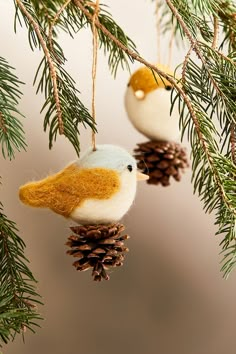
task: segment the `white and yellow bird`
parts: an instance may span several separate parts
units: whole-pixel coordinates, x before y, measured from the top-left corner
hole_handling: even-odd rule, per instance
[[[179,116],[177,107],[175,106],[171,115],[170,114],[170,110],[171,106],[170,101],[170,94],[172,87],[169,81],[162,79],[156,74],[155,75],[148,67],[142,67],[134,72],[130,79],[125,95],[125,105],[128,116],[131,122],[137,130],[150,139],[153,140],[174,141],[178,141],[179,137]],[[158,65],[158,67],[167,73],[173,75],[173,73],[166,67]]]
[[[73,220],[80,224],[103,224],[119,221],[128,210],[132,204],[136,193],[136,184],[137,180],[148,179],[148,176],[138,172],[135,160],[125,149],[112,145],[98,145],[96,151],[89,149],[82,158],[72,163],[64,169],[56,174],[37,182],[32,182],[20,187],[19,196],[22,202],[28,205],[35,207],[49,208],[55,212]]]

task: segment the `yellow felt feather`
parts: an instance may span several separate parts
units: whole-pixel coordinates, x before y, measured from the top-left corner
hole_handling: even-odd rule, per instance
[[[169,81],[163,78],[161,79],[159,75],[158,74],[153,72],[148,68],[145,66],[138,69],[138,70],[133,73],[130,79],[129,84],[133,89],[134,91],[141,90],[146,94],[158,88],[165,88],[166,85],[172,85]],[[168,67],[164,66],[158,64],[157,67],[167,73],[173,75],[173,74]]]
[[[33,207],[39,207],[50,208],[55,212],[64,216],[69,217],[73,210],[80,205],[87,199],[108,199],[116,193],[120,188],[120,179],[118,174],[116,171],[104,168],[93,168],[81,169],[75,164],[73,164],[56,174],[37,182],[32,182],[20,187],[19,196],[22,202]]]

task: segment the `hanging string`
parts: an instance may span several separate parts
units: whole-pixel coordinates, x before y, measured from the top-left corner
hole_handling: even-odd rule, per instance
[[[157,38],[157,60],[160,65],[161,61],[161,22],[160,11],[159,0],[156,0],[156,8],[155,12],[156,16],[156,20]]]
[[[175,20],[173,20],[172,28],[169,42],[169,46],[168,59],[168,67],[171,67],[172,63],[173,48],[175,33]]]
[[[96,0],[96,3],[90,3],[88,4],[94,7],[94,11],[92,23],[93,42],[93,52],[92,73],[92,117],[95,123],[96,121],[96,110],[95,105],[96,85],[97,64],[98,50],[98,34],[96,24],[96,19],[97,21],[100,8],[99,10],[99,0]],[[93,151],[96,151],[96,134],[93,130],[92,133],[92,145]]]

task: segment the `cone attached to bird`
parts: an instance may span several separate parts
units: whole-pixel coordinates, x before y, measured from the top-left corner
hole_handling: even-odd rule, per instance
[[[73,264],[78,271],[84,271],[92,268],[92,275],[95,281],[100,281],[103,279],[108,280],[109,276],[106,271],[114,267],[122,266],[126,252],[128,252],[128,248],[124,246],[124,241],[128,239],[128,235],[122,235],[122,233],[125,229],[124,225],[118,223],[107,225],[97,225],[79,226],[71,227],[73,234],[68,239],[66,245],[71,248],[66,253],[76,258],[75,262]]]
[[[19,196],[22,202],[33,207],[37,207],[48,208],[60,215],[73,220],[79,224],[89,228],[89,224],[93,228],[97,225],[107,227],[107,225],[117,223],[125,214],[131,206],[135,197],[136,191],[137,180],[144,180],[150,177],[141,173],[137,169],[137,164],[134,158],[124,149],[113,145],[98,145],[95,151],[91,148],[78,160],[72,163],[61,171],[40,181],[28,183],[20,188],[19,192]],[[97,265],[98,269],[103,269],[107,264],[107,259],[97,257]],[[99,270],[97,276],[104,274],[104,272]],[[95,272],[95,259],[92,262]],[[102,237],[106,238],[103,231]]]
[[[184,168],[188,166],[186,153],[186,149],[180,148],[178,141],[180,136],[179,127],[179,113],[176,104],[172,110],[172,114],[170,114],[171,108],[170,102],[171,98],[172,85],[168,80],[164,79],[146,67],[141,67],[131,75],[125,95],[125,105],[128,116],[131,122],[136,129],[145,136],[150,139],[149,143],[138,144],[138,149],[135,149],[135,156],[138,161],[138,167],[144,172],[149,174],[150,178],[147,182],[150,184],[161,184],[165,186],[169,185],[169,176],[173,176],[176,181],[180,179],[179,169]],[[174,77],[174,75],[169,68],[161,65],[156,65],[163,71]],[[177,159],[176,153],[178,156],[181,150],[181,162],[177,164],[172,165],[170,164]],[[170,147],[170,156],[174,153],[174,157],[170,159],[164,157]],[[157,162],[156,164],[150,164],[151,159]],[[145,158],[149,155],[149,161]],[[161,151],[165,147],[163,154]],[[146,168],[149,164],[151,168]]]

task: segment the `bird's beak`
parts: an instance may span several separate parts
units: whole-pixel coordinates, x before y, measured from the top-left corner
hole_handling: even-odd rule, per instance
[[[138,100],[143,100],[145,98],[145,94],[143,90],[138,90],[134,92],[135,96]]]
[[[148,180],[149,178],[149,176],[138,171],[137,172],[137,181]]]

